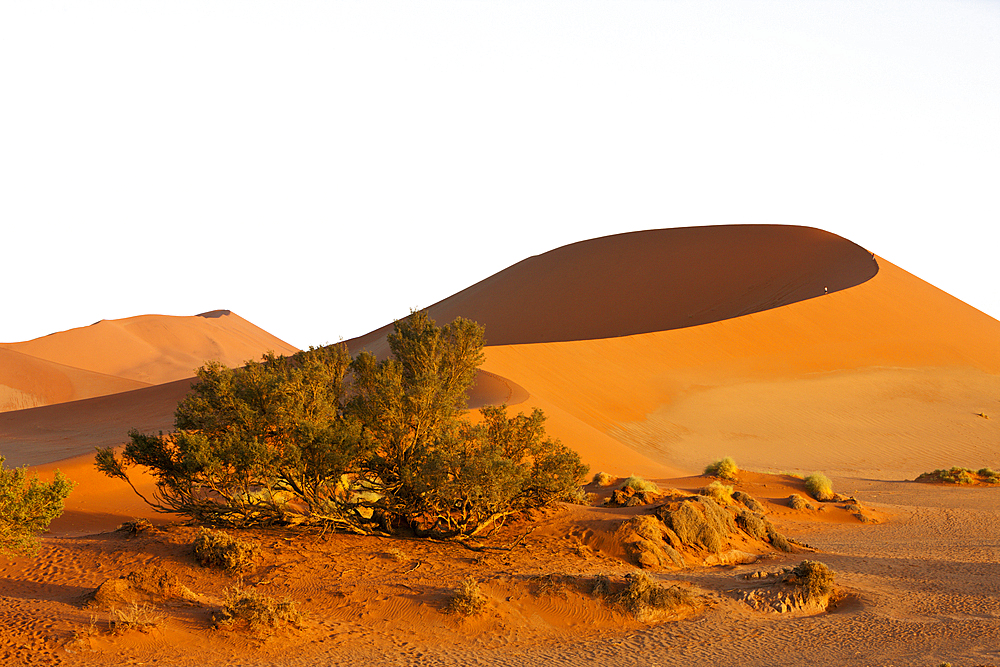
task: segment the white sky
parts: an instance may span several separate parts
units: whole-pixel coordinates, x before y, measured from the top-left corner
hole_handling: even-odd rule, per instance
[[[323,2],[0,1],[0,254],[3,276],[0,341],[14,342],[106,319],[149,313],[188,315],[224,307],[301,348],[359,335],[448,296],[522,259],[575,241],[632,230],[708,224],[781,223],[818,226],[854,241],[985,312],[1000,319],[1000,2],[629,1]]]

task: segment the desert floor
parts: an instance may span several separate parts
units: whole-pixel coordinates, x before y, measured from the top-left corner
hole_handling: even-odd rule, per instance
[[[703,606],[685,619],[640,622],[589,595],[589,582],[596,573],[618,577],[635,570],[614,543],[614,528],[629,516],[650,509],[561,506],[531,518],[539,527],[511,551],[476,552],[455,544],[305,531],[265,530],[240,532],[263,545],[264,560],[241,580],[196,564],[190,547],[198,528],[155,521],[159,528],[135,536],[111,530],[84,536],[46,536],[40,556],[2,562],[0,600],[7,629],[0,637],[0,657],[6,665],[96,664],[223,665],[419,664],[423,665],[524,664],[734,665],[815,664],[829,665],[1000,664],[1000,511],[996,510],[999,488],[967,488],[837,477],[835,487],[879,512],[884,522],[865,524],[833,511],[791,511],[783,501],[801,482],[788,476],[755,475],[737,486],[765,502],[771,520],[788,535],[817,549],[813,552],[765,554],[757,563],[655,572],[655,578],[682,585],[703,596]],[[744,573],[793,565],[806,558],[823,561],[835,572],[840,600],[825,613],[758,612],[738,600]],[[148,631],[109,632],[109,611],[88,608],[84,596],[106,580],[147,565],[163,566],[199,597],[195,601],[155,600],[149,616],[158,622]],[[245,631],[213,629],[212,618],[226,588],[241,584],[299,601],[307,617],[302,627],[259,638]],[[486,613],[468,620],[445,611],[450,592],[468,575],[480,581],[489,599]],[[707,481],[703,477],[660,480],[661,486],[695,490]],[[562,577],[562,589],[541,590],[539,576]],[[499,546],[523,530],[521,523],[492,543]]]

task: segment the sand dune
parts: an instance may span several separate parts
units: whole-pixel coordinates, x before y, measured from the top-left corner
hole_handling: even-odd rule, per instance
[[[149,385],[147,383],[80,369],[31,356],[17,351],[0,347],[0,412],[23,409],[127,391]]]
[[[279,354],[290,354],[296,349],[229,311],[215,311],[195,316],[146,315],[116,320],[103,320],[89,326],[72,329],[25,342],[0,344],[0,350],[7,350],[76,369],[133,381],[132,386],[121,385],[120,391],[144,385],[157,384],[192,377],[196,369],[208,360],[217,360],[229,366],[237,366],[249,359],[257,359],[269,349]],[[78,391],[69,400],[106,394],[95,382],[91,382],[92,392]],[[49,395],[67,395],[42,386],[29,393],[40,400]],[[10,371],[5,363],[0,369],[0,384],[15,386],[4,380]],[[53,377],[52,383],[66,383],[65,379]]]
[[[547,412],[549,432],[579,451],[595,471],[642,474],[672,488],[698,489],[708,481],[691,475],[713,459],[732,454],[744,469],[828,472],[838,490],[854,495],[888,521],[874,525],[832,520],[834,510],[792,511],[785,500],[802,482],[789,476],[745,475],[736,485],[767,503],[768,516],[783,532],[822,550],[804,555],[825,561],[836,571],[844,602],[834,613],[800,617],[759,613],[731,598],[737,577],[762,565],[661,572],[656,577],[715,597],[696,620],[649,625],[637,622],[595,600],[582,585],[540,596],[531,582],[556,573],[579,583],[602,572],[621,577],[633,570],[613,538],[617,525],[645,508],[574,507],[532,517],[538,530],[512,551],[474,554],[455,545],[325,534],[252,533],[266,548],[265,563],[244,581],[280,596],[291,593],[311,615],[305,628],[256,645],[250,654],[243,636],[208,630],[208,616],[231,579],[199,569],[189,552],[195,528],[179,526],[135,537],[105,532],[131,516],[153,516],[124,483],[104,479],[92,469],[92,447],[122,442],[129,427],[168,430],[191,369],[216,353],[233,366],[260,353],[242,351],[257,343],[287,353],[261,330],[226,312],[195,318],[132,317],[0,348],[0,378],[10,401],[69,401],[0,414],[0,450],[11,464],[34,464],[44,477],[58,467],[80,482],[37,559],[0,564],[0,609],[10,620],[0,638],[4,664],[106,664],[164,662],[180,665],[267,664],[644,664],[743,665],[802,664],[821,655],[826,664],[992,664],[1000,631],[993,533],[1000,524],[996,488],[959,489],[897,481],[937,467],[1000,465],[1000,323],[843,238],[804,227],[738,226],[641,232],[578,243],[526,260],[431,307],[431,314],[442,324],[460,314],[487,325],[487,359],[471,395],[472,407],[503,402]],[[166,566],[202,597],[198,605],[169,604],[169,619],[154,633],[117,636],[83,631],[93,613],[80,607],[81,596],[105,579],[151,563]],[[462,621],[443,613],[447,592],[467,574],[482,581],[490,611],[478,620]],[[121,382],[157,384],[84,400],[68,400],[100,382],[110,392]],[[385,355],[388,326],[348,343]],[[804,554],[770,555],[764,567],[795,564]]]

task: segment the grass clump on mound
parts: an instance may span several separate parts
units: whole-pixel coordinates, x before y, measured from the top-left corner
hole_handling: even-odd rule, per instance
[[[450,598],[446,606],[446,612],[468,617],[477,615],[484,611],[487,601],[476,579],[469,577],[462,581],[457,589]]]
[[[793,582],[801,589],[803,600],[823,604],[828,600],[834,589],[834,577],[828,566],[818,561],[804,560],[792,570]]]
[[[162,625],[165,620],[165,616],[157,612],[152,606],[146,603],[133,602],[123,609],[112,608],[112,617],[108,624],[112,634],[119,635],[132,630],[137,630],[144,633]]]
[[[660,489],[659,489],[658,485],[639,476],[635,475],[631,475],[622,483],[622,489],[630,489],[636,493],[658,493]]]
[[[698,494],[712,498],[717,502],[723,504],[727,504],[732,498],[734,492],[732,486],[724,484],[716,480],[700,490]]]
[[[719,506],[713,499],[706,496],[699,496],[697,501],[685,500],[673,509],[663,506],[657,509],[657,515],[663,523],[675,533],[683,545],[699,545],[714,553],[720,553],[726,538],[736,527],[733,517],[727,510]]]
[[[725,457],[722,459],[714,462],[706,466],[703,473],[707,476],[717,477],[736,482],[739,470],[734,460],[730,457]]]
[[[216,626],[229,628],[238,624],[244,625],[254,634],[268,634],[272,631],[284,626],[301,627],[302,615],[294,601],[286,600],[279,601],[254,589],[236,587],[227,590],[224,605],[215,617]]]
[[[830,479],[821,473],[814,473],[805,478],[805,486],[808,493],[817,500],[822,501],[832,500],[834,498],[833,485]]]
[[[793,493],[788,497],[788,506],[795,510],[815,509],[813,505],[800,495]]]
[[[609,597],[609,601],[640,620],[647,619],[661,614],[679,610],[684,607],[693,608],[695,604],[692,595],[687,591],[677,586],[667,587],[655,582],[644,572],[635,572],[626,576],[626,584],[623,590]]]
[[[249,541],[235,538],[223,531],[215,531],[203,528],[194,543],[194,554],[199,563],[204,567],[220,567],[231,573],[241,573],[249,570],[254,566],[260,555],[259,545]]]
[[[602,487],[611,486],[616,481],[616,477],[605,472],[597,472],[593,478],[592,483]]]

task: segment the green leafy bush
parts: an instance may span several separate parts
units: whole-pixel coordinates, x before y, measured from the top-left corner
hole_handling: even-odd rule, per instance
[[[51,483],[42,482],[35,476],[28,480],[25,468],[5,468],[5,458],[0,455],[0,555],[34,555],[39,549],[38,536],[47,529],[52,520],[62,514],[64,502],[76,484],[66,478],[57,470]]]
[[[129,467],[146,467],[156,479],[156,493],[147,502],[159,511],[181,513],[209,523],[248,525],[324,523],[360,533],[408,531],[420,536],[463,538],[494,532],[513,514],[569,497],[587,472],[577,453],[546,436],[542,411],[508,417],[505,406],[482,408],[482,420],[476,425],[464,420],[468,391],[483,360],[483,327],[462,318],[440,328],[424,313],[414,313],[397,324],[388,338],[391,357],[380,361],[365,351],[352,360],[344,345],[310,349],[287,358],[270,355],[234,370],[213,362],[199,369],[197,382],[175,412],[176,433],[157,437],[133,431],[120,459],[110,448],[98,451],[97,467],[107,475],[129,481]]]

